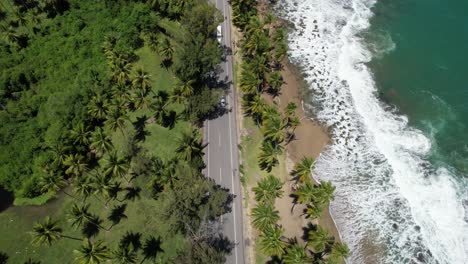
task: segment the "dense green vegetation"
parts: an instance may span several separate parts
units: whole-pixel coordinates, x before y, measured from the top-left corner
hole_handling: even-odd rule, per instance
[[[45,263],[69,263],[71,254],[77,263],[99,263],[111,259],[116,263],[154,262],[171,263],[223,263],[231,243],[210,226],[221,215],[228,211],[231,198],[228,192],[203,176],[203,146],[197,126],[215,110],[221,91],[210,85],[216,77],[211,73],[221,60],[222,51],[213,33],[222,19],[214,7],[201,0],[106,1],[60,0],[42,1],[30,0],[24,1],[0,0],[0,20],[2,39],[0,43],[0,123],[0,185],[13,192],[22,203],[46,202],[44,197],[60,197],[38,210],[11,208],[0,214],[1,232],[0,247],[10,256],[12,263],[22,263],[32,257]],[[31,240],[35,246],[31,251]]]
[[[242,31],[243,37],[241,44],[242,60],[240,79],[239,85],[242,91],[242,102],[245,115],[251,117],[260,130],[263,138],[258,156],[258,167],[268,173],[280,163],[278,157],[283,153],[286,144],[294,140],[294,131],[301,122],[296,114],[297,104],[289,103],[281,112],[274,100],[281,92],[283,81],[281,74],[282,62],[287,53],[286,31],[273,15],[257,13],[257,0],[231,0],[234,24]],[[258,181],[256,186],[252,190],[255,196],[256,205],[251,212],[253,226],[261,233],[256,244],[263,254],[271,257],[272,262],[291,263],[325,263],[332,264],[339,263],[350,254],[347,246],[338,242],[321,227],[316,225],[310,224],[303,229],[307,231],[302,243],[298,243],[301,238],[288,238],[284,236],[284,229],[277,223],[280,219],[279,213],[275,208],[275,200],[283,195],[283,181],[270,174]],[[322,182],[316,185],[311,181],[311,172],[313,168],[313,159],[304,157],[294,168],[291,173],[294,191],[294,204],[305,204],[304,215],[307,219],[312,220],[319,218],[325,208],[334,197],[333,193],[336,188],[329,182]],[[272,97],[273,104],[269,104],[266,99],[267,95]]]

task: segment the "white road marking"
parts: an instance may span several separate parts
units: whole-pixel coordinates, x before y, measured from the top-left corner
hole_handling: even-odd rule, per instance
[[[207,144],[208,142],[207,150],[207,164],[210,160],[210,150],[209,152],[210,147],[209,142],[208,144],[209,140],[209,120],[207,123]],[[209,166],[210,167],[208,164],[207,169],[207,174],[208,178],[210,174],[209,172],[210,172]]]
[[[219,184],[221,184],[222,180],[222,169],[220,166],[219,171]]]

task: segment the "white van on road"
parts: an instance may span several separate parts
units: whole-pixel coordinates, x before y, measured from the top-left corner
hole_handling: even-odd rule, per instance
[[[218,25],[217,28],[217,39],[220,44],[222,43],[222,29],[221,25]]]

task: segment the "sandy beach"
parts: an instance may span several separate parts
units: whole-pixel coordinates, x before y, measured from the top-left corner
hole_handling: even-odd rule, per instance
[[[293,102],[298,105],[297,114],[301,119],[301,123],[295,131],[295,139],[286,146],[286,167],[288,171],[291,171],[294,165],[300,161],[302,157],[312,157],[316,159],[328,144],[330,139],[327,133],[326,128],[315,122],[310,119],[302,108],[302,98],[304,94],[305,84],[297,68],[286,61],[282,74],[285,83],[282,88],[280,97],[274,99],[282,110],[289,102]],[[284,187],[285,194],[282,198],[277,200],[276,207],[280,212],[281,216],[281,223],[285,229],[288,237],[300,237],[304,234],[302,228],[310,221],[301,216],[303,207],[298,204],[291,213],[293,200],[289,195],[291,192],[291,182],[287,182]],[[316,222],[327,230],[339,241],[340,237],[335,224],[327,208],[320,219]]]

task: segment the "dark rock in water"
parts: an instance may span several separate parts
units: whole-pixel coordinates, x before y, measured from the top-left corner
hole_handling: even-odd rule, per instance
[[[392,224],[393,229],[397,230],[398,229],[398,225],[395,223]]]
[[[422,252],[418,252],[416,257],[419,262],[426,263],[425,257],[423,253]]]
[[[421,230],[420,226],[417,225],[414,227],[415,231],[419,232]]]

